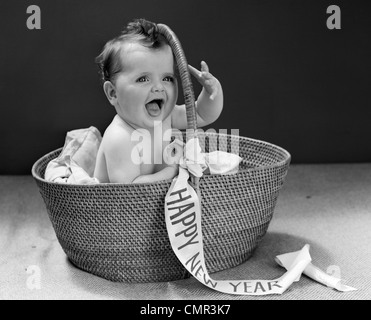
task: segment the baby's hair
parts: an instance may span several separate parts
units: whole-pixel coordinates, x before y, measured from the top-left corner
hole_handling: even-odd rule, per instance
[[[136,19],[127,25],[120,35],[106,43],[100,55],[95,59],[98,66],[102,81],[113,81],[118,73],[122,71],[122,67],[120,55],[122,44],[126,42],[135,42],[149,48],[157,49],[168,43],[165,38],[158,31],[157,24],[144,19]]]

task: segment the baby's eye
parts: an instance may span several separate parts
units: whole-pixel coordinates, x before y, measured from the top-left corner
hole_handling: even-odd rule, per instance
[[[143,76],[139,78],[135,81],[138,82],[145,82],[149,80],[148,77],[144,76]]]
[[[174,82],[174,77],[170,76],[166,76],[163,80],[167,82]]]

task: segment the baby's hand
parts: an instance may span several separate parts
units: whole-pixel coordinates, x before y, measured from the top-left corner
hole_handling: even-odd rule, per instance
[[[171,165],[178,165],[180,161],[181,158],[183,158],[183,142],[177,139],[176,139],[166,147],[164,151],[164,159],[166,164]]]
[[[210,99],[213,101],[218,92],[218,82],[216,78],[209,72],[209,69],[206,63],[207,62],[202,61],[201,64],[201,72],[197,69],[190,65],[189,66],[189,70],[190,72],[198,81],[205,89],[208,94],[210,95]]]

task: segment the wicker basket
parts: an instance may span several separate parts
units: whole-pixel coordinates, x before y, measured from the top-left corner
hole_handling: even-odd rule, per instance
[[[60,244],[71,262],[81,269],[112,281],[129,282],[152,282],[177,280],[190,276],[173,253],[168,237],[164,215],[164,202],[166,194],[170,187],[171,181],[143,184],[109,184],[83,185],[60,184],[47,181],[43,177],[48,162],[57,157],[63,148],[60,148],[44,156],[33,165],[32,172],[44,201],[51,221]],[[192,183],[201,197],[202,209],[202,231],[204,239],[204,250],[207,270],[211,273],[235,266],[247,260],[264,235],[272,218],[276,202],[290,163],[290,155],[286,150],[266,142],[237,136],[212,133],[197,133],[196,128],[193,88],[188,71],[188,66],[178,39],[167,26],[158,24],[160,32],[166,36],[173,50],[177,63],[183,87],[189,129],[198,137],[204,152],[219,150],[229,151],[238,149],[242,160],[238,173],[231,175],[205,175],[199,179],[192,178]]]

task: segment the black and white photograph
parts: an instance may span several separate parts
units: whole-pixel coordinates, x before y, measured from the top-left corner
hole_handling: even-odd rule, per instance
[[[0,4],[0,91],[1,103],[0,130],[2,145],[0,155],[0,300],[104,300],[137,301],[124,309],[137,317],[145,316],[182,317],[205,315],[235,317],[248,306],[247,300],[371,300],[371,4],[365,1],[283,0],[215,0],[52,0],[2,0]]]

